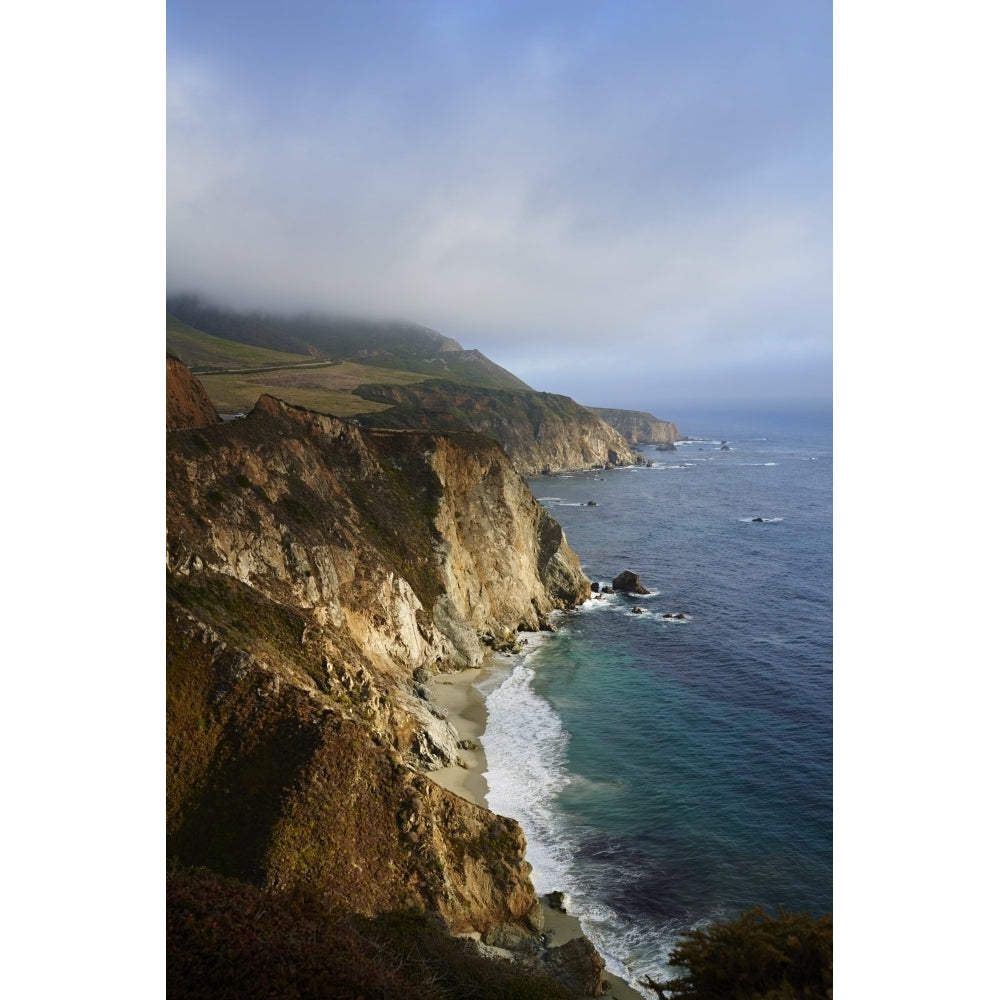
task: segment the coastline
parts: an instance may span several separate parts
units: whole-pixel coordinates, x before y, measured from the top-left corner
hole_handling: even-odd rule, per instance
[[[435,704],[447,712],[448,721],[453,725],[460,739],[474,741],[476,750],[462,750],[462,757],[467,766],[453,765],[426,773],[429,778],[442,787],[488,810],[488,783],[486,779],[487,761],[480,741],[486,727],[488,713],[483,692],[475,685],[505,665],[490,658],[484,666],[455,672],[434,675],[428,682]],[[558,947],[573,939],[585,936],[578,918],[553,908],[543,896],[539,896],[545,920],[544,933],[548,947]],[[605,969],[603,977],[610,989],[602,995],[610,1000],[645,1000],[644,996],[628,984],[625,980]]]

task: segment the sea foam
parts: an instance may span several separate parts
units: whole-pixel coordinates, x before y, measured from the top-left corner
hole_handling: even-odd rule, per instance
[[[488,718],[481,741],[488,763],[485,777],[488,785],[487,800],[491,811],[517,819],[524,830],[527,841],[527,859],[532,866],[532,878],[537,892],[565,891],[572,860],[571,846],[552,837],[557,825],[552,809],[556,797],[571,782],[565,764],[569,737],[553,707],[530,688],[535,674],[531,666],[532,649],[514,667],[508,677],[485,696]]]

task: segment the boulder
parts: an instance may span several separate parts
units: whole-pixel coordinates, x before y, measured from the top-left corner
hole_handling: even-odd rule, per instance
[[[565,893],[558,891],[551,891],[545,897],[546,901],[550,907],[563,913],[567,913],[566,898]]]
[[[501,948],[508,951],[514,951],[530,947],[534,942],[534,935],[519,926],[511,924],[500,924],[489,928],[482,936],[482,942],[490,947]]]
[[[623,591],[634,594],[648,594],[651,592],[643,587],[637,574],[629,570],[625,570],[613,579],[612,584],[612,588],[617,591]]]
[[[605,963],[590,940],[585,937],[578,937],[557,948],[550,949],[545,953],[544,962],[548,970],[574,997],[601,997],[603,986],[602,982]]]

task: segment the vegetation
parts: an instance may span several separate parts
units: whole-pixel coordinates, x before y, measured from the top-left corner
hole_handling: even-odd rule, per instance
[[[657,983],[648,977],[643,985],[656,992],[661,999],[686,998],[693,1000],[832,1000],[833,919],[829,914],[816,918],[807,913],[791,913],[781,910],[777,917],[770,916],[761,908],[756,908],[729,922],[687,932],[670,956],[670,963],[685,969],[680,978]]]
[[[381,411],[386,406],[353,394],[352,387],[371,378],[371,369],[354,363],[342,363],[323,369],[297,370],[293,369],[241,374],[201,374],[199,377],[217,410],[224,414],[249,412],[261,395],[265,393],[277,396],[291,404],[343,418]],[[387,371],[383,375],[388,379],[394,378],[397,373]],[[421,378],[403,373],[398,373],[401,378]]]
[[[388,405],[353,394],[357,387],[375,380],[388,385],[417,383],[426,377],[422,374],[352,361],[332,361],[319,354],[291,353],[247,344],[206,333],[187,324],[168,313],[166,321],[167,353],[188,365],[199,377],[217,410],[222,413],[249,412],[262,393],[272,393],[295,405],[340,416],[377,412]]]
[[[167,879],[167,997],[173,1000],[328,1000],[405,997],[409,1000],[569,1000],[569,995],[553,981],[508,964],[490,961],[479,955],[471,942],[453,938],[420,911],[387,913],[371,920],[334,908],[317,893],[301,889],[285,893],[268,893],[246,883],[199,868],[172,870]]]
[[[500,388],[529,389],[526,384],[478,352],[462,350],[461,345],[430,329],[409,322],[362,319],[354,317],[301,314],[297,316],[241,312],[220,308],[190,295],[168,298],[167,309],[175,320],[215,338],[255,347],[324,359],[340,359],[423,376],[444,376],[461,383]]]
[[[169,313],[166,317],[166,330],[167,352],[182,361],[194,370],[246,368],[305,363],[312,360],[308,354],[279,351],[240,343],[210,335],[187,324]]]

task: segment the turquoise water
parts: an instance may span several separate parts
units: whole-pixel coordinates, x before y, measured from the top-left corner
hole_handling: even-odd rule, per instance
[[[654,466],[533,480],[534,495],[558,518],[590,578],[606,586],[624,568],[638,573],[650,596],[605,595],[555,619],[557,631],[534,638],[526,656],[508,662],[487,687],[488,724],[484,735],[491,809],[517,818],[525,828],[537,890],[568,892],[574,911],[614,971],[631,979],[665,974],[666,956],[681,931],[758,905],[819,913],[832,911],[832,450],[829,434],[792,426],[743,437],[729,425],[670,452],[645,451]]]

